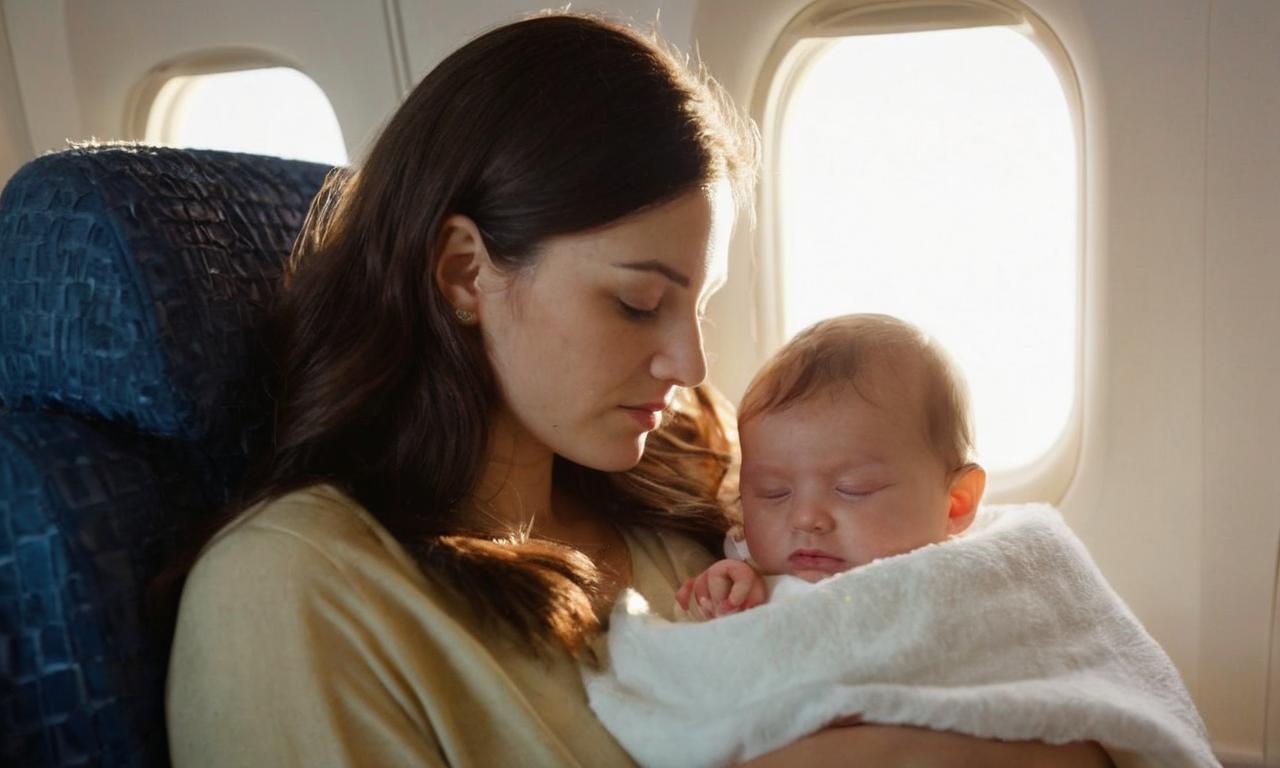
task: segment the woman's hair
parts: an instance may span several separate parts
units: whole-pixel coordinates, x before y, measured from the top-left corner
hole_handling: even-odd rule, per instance
[[[950,471],[973,461],[974,443],[965,380],[945,350],[916,326],[889,315],[865,313],[840,316],[820,321],[800,332],[765,363],[748,386],[739,407],[739,428],[766,414],[780,412],[792,404],[818,394],[848,387],[867,397],[858,381],[876,367],[904,365],[920,378],[924,437]]]
[[[275,426],[235,511],[312,484],[331,483],[361,503],[430,571],[479,607],[482,617],[502,619],[535,649],[551,644],[579,654],[600,623],[590,604],[599,577],[593,562],[575,550],[508,531],[484,530],[461,508],[484,468],[489,421],[501,398],[478,330],[457,322],[434,277],[444,219],[454,213],[473,220],[495,265],[514,273],[535,263],[539,244],[553,236],[597,228],[719,180],[731,182],[740,201],[749,200],[756,166],[756,136],[714,84],[650,37],[593,17],[558,14],[534,17],[489,31],[450,55],[421,81],[390,120],[359,170],[334,172],[316,199],[290,259],[267,341],[274,366]],[[641,463],[631,471],[609,475],[556,458],[555,480],[623,523],[680,531],[712,546],[730,524],[718,499],[735,446],[725,406],[708,387],[686,390],[651,437]]]

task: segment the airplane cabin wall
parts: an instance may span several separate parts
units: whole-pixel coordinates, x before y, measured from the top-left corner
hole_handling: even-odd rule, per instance
[[[142,139],[129,133],[130,111],[142,83],[159,68],[197,56],[220,53],[229,60],[252,56],[295,67],[314,79],[332,102],[350,155],[354,156],[400,100],[395,61],[388,40],[383,0],[272,0],[269,13],[258,0],[223,0],[212,6],[204,0],[114,0],[108,4],[77,0],[6,0],[4,8],[33,145],[36,153],[65,147],[67,139]]]
[[[489,28],[549,7],[560,7],[564,4],[533,0],[491,0],[481,3],[443,2],[439,0],[398,0],[399,13],[405,37],[411,71],[415,82],[458,46]],[[613,18],[625,20],[642,29],[650,29],[656,24],[663,39],[688,51],[694,6],[693,2],[672,2],[668,0],[632,0],[616,2],[574,2],[571,7],[578,11],[601,11]]]
[[[1275,341],[1280,325],[1280,77],[1280,4],[1269,0],[1213,2],[1209,38],[1205,259],[1202,278],[1205,301],[1203,373],[1204,379],[1204,474],[1200,701],[1212,732],[1228,744],[1254,755],[1265,728],[1260,722],[1271,676],[1266,732],[1269,765],[1280,765],[1280,668],[1280,659],[1271,659],[1276,561],[1280,540],[1280,437],[1280,348]]]
[[[484,30],[548,6],[535,0],[492,0],[483,4],[442,3],[429,0],[272,0],[267,13],[259,0],[223,0],[213,7],[203,0],[114,0],[110,3],[76,0],[0,0],[12,47],[12,67],[0,67],[0,99],[15,85],[27,110],[6,110],[0,131],[12,122],[29,133],[29,143],[14,139],[0,145],[13,147],[13,169],[0,165],[0,182],[34,154],[65,147],[68,140],[143,138],[131,129],[132,111],[144,82],[155,72],[196,57],[219,56],[226,61],[261,60],[296,67],[315,80],[331,102],[343,132],[349,156],[356,161],[408,89],[447,53]],[[659,21],[665,38],[686,46],[693,7],[683,2],[664,10],[662,0],[641,0],[628,3],[575,5],[579,9],[602,8],[644,27]]]
[[[12,57],[4,15],[0,12],[0,185],[32,156],[24,110],[12,64]]]

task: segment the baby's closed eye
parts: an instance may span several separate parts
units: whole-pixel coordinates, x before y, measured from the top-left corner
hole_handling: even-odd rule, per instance
[[[853,498],[860,498],[868,496],[880,490],[885,486],[877,484],[843,484],[836,486],[835,491],[842,496]]]
[[[783,499],[790,495],[790,489],[784,488],[771,488],[754,492],[755,497],[765,500],[778,500]]]

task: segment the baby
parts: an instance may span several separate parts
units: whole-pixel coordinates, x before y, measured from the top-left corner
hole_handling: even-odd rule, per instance
[[[741,491],[745,545],[732,533],[725,546],[730,556],[683,585],[676,600],[689,617],[701,619],[733,613],[803,590],[806,585],[885,557],[902,554],[960,533],[972,522],[985,486],[985,471],[970,460],[973,446],[964,382],[945,352],[914,326],[887,315],[859,314],[825,320],[799,334],[756,375],[744,397],[738,418],[742,448]]]
[[[972,461],[972,441],[963,382],[943,351],[912,325],[884,315],[851,315],[822,322],[800,334],[768,362],[749,387],[740,409],[741,491],[746,551],[716,563],[678,590],[677,603],[700,621],[669,622],[656,615],[636,592],[622,599],[611,614],[606,669],[583,674],[590,703],[598,717],[641,766],[724,766],[738,764],[826,727],[863,722],[919,726],[993,739],[1099,743],[1118,766],[1217,766],[1200,718],[1172,663],[1110,586],[1058,512],[1044,503],[979,508],[986,473]],[[727,550],[742,546],[730,537]]]

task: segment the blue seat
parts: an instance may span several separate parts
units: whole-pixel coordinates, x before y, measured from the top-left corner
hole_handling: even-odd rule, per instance
[[[16,173],[0,197],[0,766],[167,765],[163,716],[163,687],[168,639],[143,616],[145,585],[176,551],[182,531],[226,502],[246,466],[246,448],[269,422],[255,342],[286,257],[328,166],[244,154],[111,145],[73,149],[40,157]]]

